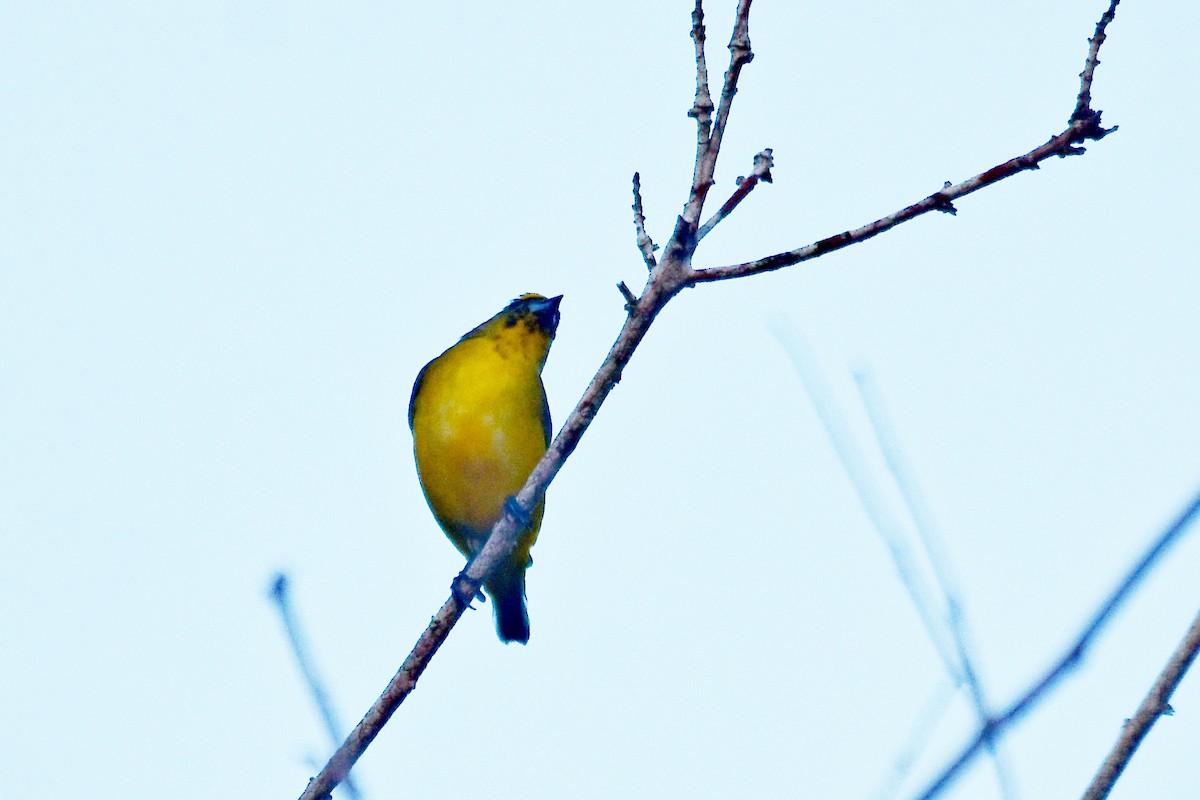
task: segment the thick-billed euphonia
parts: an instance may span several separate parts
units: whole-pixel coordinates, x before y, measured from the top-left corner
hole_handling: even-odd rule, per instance
[[[518,492],[549,445],[551,430],[550,415],[541,375],[559,320],[560,297],[547,298],[537,294],[524,294],[466,335],[421,370],[414,384],[409,410],[417,469],[423,491],[436,520],[459,551],[469,560],[481,549],[496,522],[502,517],[506,500]],[[515,551],[483,585],[493,604],[497,632],[501,641],[527,643],[530,632],[525,600],[525,571],[531,563],[530,550],[538,535],[544,509],[544,500],[531,512],[528,527],[519,535]]]

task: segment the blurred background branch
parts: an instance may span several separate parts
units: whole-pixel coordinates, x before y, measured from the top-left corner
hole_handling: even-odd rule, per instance
[[[267,594],[276,607],[294,658],[334,749],[341,743],[345,734],[338,721],[336,712],[311,657],[291,601],[289,577],[281,571],[274,576]],[[362,795],[351,776],[347,774],[342,784],[350,800],[363,800]]]

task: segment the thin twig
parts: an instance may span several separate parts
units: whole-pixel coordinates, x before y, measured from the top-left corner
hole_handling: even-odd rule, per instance
[[[1108,797],[1113,787],[1142,741],[1160,717],[1171,713],[1169,702],[1172,695],[1200,651],[1200,615],[1196,616],[1183,639],[1174,651],[1146,697],[1132,718],[1126,720],[1117,742],[1084,795],[1082,800],[1101,800]]]
[[[1086,149],[1077,145],[1087,141],[1097,141],[1117,130],[1118,126],[1106,129],[1101,126],[1101,111],[1091,109],[1091,89],[1100,47],[1106,37],[1105,29],[1114,17],[1118,0],[1110,0],[1110,5],[1097,24],[1081,76],[1081,89],[1067,129],[1051,138],[1044,144],[955,185],[946,185],[939,191],[901,210],[855,229],[831,236],[801,248],[734,265],[693,270],[692,284],[729,279],[775,270],[815,258],[878,235],[896,226],[933,211],[955,214],[954,200],[977,191],[1023,171],[1037,169],[1040,163],[1054,156],[1082,155]]]
[[[311,779],[300,800],[328,800],[332,789],[345,780],[350,770],[403,701],[415,687],[418,679],[465,609],[455,593],[444,603],[384,691],[315,778]]]
[[[698,142],[697,155],[689,198],[680,222],[688,227],[694,239],[706,197],[713,183],[716,165],[742,68],[753,60],[748,29],[748,18],[752,0],[739,0],[733,34],[728,46],[731,54],[729,66],[726,71],[715,120],[708,135],[702,145]],[[703,65],[702,52],[698,56],[698,87],[700,82],[699,71]],[[702,21],[701,2],[697,0],[696,8]],[[707,72],[705,71],[705,93],[707,96]],[[701,107],[698,88],[697,108]],[[709,96],[707,109],[711,110],[711,100]],[[702,36],[697,46],[701,52]],[[704,114],[703,119],[707,122],[708,114]],[[701,122],[702,116],[696,119]]]
[[[886,465],[909,512],[916,532],[932,570],[937,588],[945,604],[947,625],[955,650],[962,677],[981,727],[986,725],[991,713],[971,652],[959,593],[952,576],[937,527],[915,479],[913,470],[908,466],[881,396],[870,373],[856,370],[854,378],[870,423]],[[989,739],[986,745],[994,768],[1001,797],[1006,798],[1014,796],[1010,772],[995,739]]]
[[[648,269],[653,270],[656,265],[656,259],[653,253],[657,248],[646,230],[646,222],[643,210],[640,182],[640,174],[636,171],[633,176],[632,187],[634,200],[632,207],[638,248]]]
[[[632,292],[624,281],[617,282],[618,291],[620,292],[625,303],[625,308],[626,312],[631,312],[636,305],[637,301],[637,297]]]
[[[711,132],[712,114],[714,109],[709,86],[705,51],[706,33],[702,0],[696,0],[692,15],[692,24],[691,37],[694,43],[696,67],[696,89],[694,105],[687,115],[697,120],[697,153],[695,161],[698,168],[702,154],[707,148]]]
[[[894,567],[946,671],[955,687],[968,686],[982,726],[990,717],[962,635],[953,625],[944,626],[925,581],[894,515],[889,512],[882,493],[866,467],[866,461],[847,425],[809,348],[792,329],[773,325],[773,332],[784,348],[808,394],[833,448],[875,530],[887,548]],[[881,448],[892,468],[898,463],[895,444],[882,428],[876,399],[874,413],[863,395]],[[994,764],[1002,797],[1012,797],[1009,777],[995,742],[989,741],[987,745]],[[907,502],[912,496],[912,487],[892,472]],[[941,593],[950,608],[956,608],[953,597],[939,579]],[[949,627],[956,648],[952,651],[946,642],[945,631]],[[926,544],[927,557],[932,562],[936,559]],[[914,511],[914,523],[920,524]]]
[[[901,749],[899,754],[894,761],[888,776],[884,779],[875,794],[876,800],[889,800],[898,793],[898,788],[908,774],[914,764],[930,742],[936,729],[950,707],[957,691],[950,684],[939,682],[937,689],[919,715],[907,742]]]
[[[1093,37],[1089,39],[1089,52],[1085,62],[1085,67],[1080,74],[1081,84],[1075,108],[1070,118],[1071,123],[1089,120],[1094,112],[1091,109],[1091,89],[1096,68],[1100,63],[1098,58],[1099,50],[1106,38],[1106,28],[1113,20],[1120,0],[1110,0],[1110,5],[1097,23]]]
[[[342,741],[342,729],[336,718],[336,713],[330,701],[304,643],[299,624],[293,612],[289,591],[289,582],[286,574],[278,573],[273,580],[268,594],[277,607],[295,658],[304,679],[308,686],[331,741],[335,747]],[[361,795],[351,777],[347,774],[344,783],[347,793],[352,800],[360,800]]]
[[[737,188],[720,208],[697,232],[696,239],[701,240],[722,221],[746,198],[759,182],[772,183],[773,179],[770,170],[773,165],[772,148],[766,148],[755,156],[753,170],[749,176],[740,177],[736,180]]]
[[[1071,646],[1024,694],[1010,705],[1003,713],[984,724],[976,736],[918,798],[925,800],[936,797],[981,750],[989,739],[994,738],[1030,711],[1038,700],[1081,662],[1088,649],[1112,617],[1165,554],[1180,538],[1200,511],[1200,493],[1198,493],[1147,550],[1143,556],[1112,592]]]
[[[864,458],[809,347],[791,326],[774,325],[771,329],[785,351],[807,392],[832,446],[872,525],[887,548],[901,583],[907,592],[929,638],[955,686],[962,685],[963,679],[959,664],[946,640],[927,582],[923,578],[899,525],[888,509],[882,493],[870,475]]]
[[[958,184],[949,186],[903,209],[853,230],[831,236],[804,247],[739,264],[693,270],[691,284],[731,279],[772,271],[816,258],[873,237],[931,211],[954,212],[953,200],[972,193],[1026,170],[1037,169],[1040,163],[1051,157],[1082,154],[1083,148],[1074,146],[1077,142],[1102,138],[1118,128],[1103,129],[1099,126],[1100,112],[1096,112],[1091,122],[1077,122],[1042,145]]]
[[[711,140],[711,146],[707,155],[708,162],[707,176],[711,179],[730,115],[733,99],[737,91],[737,86],[742,68],[750,63],[754,57],[749,36],[748,19],[752,0],[739,0],[734,28],[728,48],[730,52],[730,64],[726,71]]]

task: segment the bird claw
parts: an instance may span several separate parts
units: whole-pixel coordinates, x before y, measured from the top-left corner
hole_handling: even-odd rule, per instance
[[[504,508],[507,515],[513,518],[517,525],[518,530],[523,531],[527,529],[532,523],[531,514],[521,507],[514,496],[508,496],[504,502]]]
[[[451,593],[460,606],[465,609],[475,609],[472,604],[475,600],[486,602],[485,597],[478,583],[469,578],[464,570],[451,583]]]

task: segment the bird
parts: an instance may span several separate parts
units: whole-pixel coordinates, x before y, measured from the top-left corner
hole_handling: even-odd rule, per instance
[[[408,410],[418,476],[425,497],[438,524],[460,553],[469,560],[478,553],[507,506],[548,448],[551,431],[549,408],[541,374],[558,326],[561,295],[550,298],[530,292],[517,298],[426,365],[415,380]],[[497,635],[502,642],[528,643],[530,631],[525,592],[525,572],[532,563],[530,551],[538,535],[544,511],[544,498],[530,513],[513,552],[482,585],[492,601]]]

